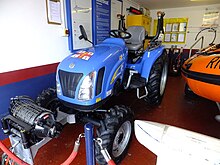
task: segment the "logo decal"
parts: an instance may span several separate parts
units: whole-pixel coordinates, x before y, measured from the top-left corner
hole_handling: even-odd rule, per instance
[[[210,62],[207,64],[206,68],[210,68],[210,69],[214,68],[212,69],[220,69],[220,57],[218,56],[213,58],[212,58]]]
[[[110,84],[112,84],[118,76],[122,73],[123,67],[123,62],[116,70],[114,73],[112,78]]]
[[[123,55],[120,55],[119,58],[120,62],[123,58]]]
[[[70,57],[74,58],[78,58],[88,61],[94,53],[93,52],[79,51],[77,52]]]
[[[70,69],[73,69],[75,66],[74,62],[73,64],[72,62],[69,66]]]
[[[101,97],[97,98],[96,99],[96,103],[101,101]]]

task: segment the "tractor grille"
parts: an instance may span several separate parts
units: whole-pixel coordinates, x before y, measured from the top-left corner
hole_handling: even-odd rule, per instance
[[[63,95],[67,97],[74,98],[75,98],[75,91],[78,84],[83,75],[82,73],[74,73],[68,72],[61,70],[58,71],[58,72],[61,85]]]

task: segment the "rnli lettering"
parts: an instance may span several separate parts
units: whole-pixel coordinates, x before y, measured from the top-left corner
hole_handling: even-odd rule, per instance
[[[220,69],[220,57],[216,57],[214,58],[210,61],[206,67],[207,68],[213,69],[211,68],[215,69],[218,68],[216,69]]]

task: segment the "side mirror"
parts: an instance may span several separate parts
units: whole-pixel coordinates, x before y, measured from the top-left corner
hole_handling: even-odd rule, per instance
[[[86,39],[84,40],[88,41],[88,38],[84,28],[82,25],[79,26],[81,34],[79,37],[80,41],[82,39]]]

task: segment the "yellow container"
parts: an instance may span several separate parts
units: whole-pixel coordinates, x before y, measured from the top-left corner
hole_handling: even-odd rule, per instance
[[[144,26],[146,31],[149,33],[150,33],[151,19],[151,18],[144,15],[128,15],[126,21],[127,19],[127,27],[132,26]]]
[[[151,17],[150,17],[143,15],[128,15],[126,21],[127,25],[126,23],[127,27],[132,26],[144,26],[144,27],[148,34],[150,34],[151,21]],[[145,40],[144,48],[145,50],[148,45],[149,40]]]

